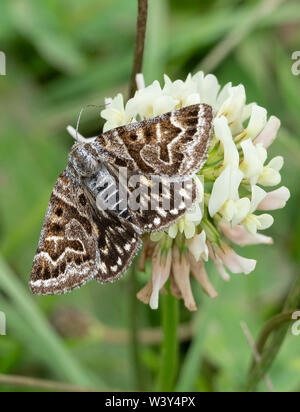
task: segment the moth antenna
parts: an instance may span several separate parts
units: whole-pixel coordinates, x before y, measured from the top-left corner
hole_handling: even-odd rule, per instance
[[[76,142],[81,143],[86,143],[94,141],[97,137],[97,136],[92,137],[90,138],[86,138],[82,135],[79,132],[79,128],[82,115],[86,108],[93,107],[101,108],[106,107],[103,105],[88,105],[84,107],[83,107],[80,112],[77,120],[76,129],[69,125],[67,128],[67,131]]]
[[[80,112],[77,120],[76,129],[76,136],[75,140],[78,141],[78,132],[81,118],[84,111],[84,108],[82,108]]]

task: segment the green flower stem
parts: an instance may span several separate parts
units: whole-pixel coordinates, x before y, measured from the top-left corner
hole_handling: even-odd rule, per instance
[[[195,382],[201,366],[202,351],[207,330],[209,325],[210,315],[210,302],[208,301],[202,306],[201,313],[197,313],[194,325],[195,335],[193,340],[185,357],[184,361],[178,381],[176,388],[176,392],[187,392],[195,390]]]
[[[144,390],[143,389],[143,384],[142,367],[140,359],[140,344],[138,334],[138,310],[137,306],[138,302],[136,297],[137,291],[137,271],[139,254],[134,260],[130,268],[129,273],[130,302],[130,342],[131,358],[133,367],[133,371],[135,383],[136,388],[140,391]]]
[[[178,300],[168,291],[168,295],[163,296],[162,313],[162,323],[164,336],[161,348],[161,363],[156,390],[162,392],[169,392],[173,391],[178,368],[178,332],[179,310]]]
[[[262,354],[262,359],[260,363],[256,363],[255,366],[251,365],[247,380],[245,387],[245,392],[254,392],[263,376],[267,373],[274,361],[283,343],[289,328],[289,323],[292,319],[292,313],[295,312],[300,305],[300,273],[297,277],[296,281],[291,290],[284,306],[283,312],[270,320],[263,329],[258,340],[257,347],[258,351]],[[267,340],[272,337],[270,344],[266,347]]]

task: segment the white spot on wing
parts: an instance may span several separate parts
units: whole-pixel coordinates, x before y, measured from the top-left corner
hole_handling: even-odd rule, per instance
[[[116,248],[119,254],[123,255],[123,253],[124,253],[122,248],[120,246],[116,245]]]
[[[101,271],[105,273],[106,275],[107,271],[107,268],[105,263],[103,261],[102,263],[101,261],[100,266]]]
[[[157,226],[160,225],[161,221],[162,220],[158,217],[157,216],[154,220],[154,224]]]

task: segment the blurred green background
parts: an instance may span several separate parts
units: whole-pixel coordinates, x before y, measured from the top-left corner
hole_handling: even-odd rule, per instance
[[[0,77],[0,308],[7,315],[7,336],[0,336],[0,373],[21,375],[62,381],[84,386],[110,390],[137,390],[128,335],[134,309],[143,335],[141,350],[143,373],[142,388],[153,390],[160,361],[159,345],[155,344],[161,313],[152,311],[138,301],[133,310],[128,277],[113,285],[101,286],[92,283],[66,296],[40,298],[31,296],[27,287],[32,262],[51,189],[59,173],[64,169],[72,141],[64,128],[69,124],[75,125],[80,109],[87,104],[103,105],[104,97],[127,92],[133,57],[137,7],[136,0],[0,0],[0,49],[7,55],[7,76]],[[180,347],[181,365],[189,348],[192,334],[190,324],[196,316],[209,316],[208,328],[194,332],[202,335],[202,360],[190,390],[209,391],[239,391],[244,387],[251,351],[240,326],[240,321],[246,321],[255,338],[268,318],[280,311],[285,297],[299,269],[300,251],[299,179],[300,167],[300,77],[292,74],[292,52],[300,49],[300,1],[284,1],[273,11],[264,15],[256,9],[261,2],[236,0],[149,0],[149,16],[144,71],[147,83],[168,73],[171,78],[183,78],[202,67],[200,62],[226,37],[235,39],[235,47],[213,67],[211,59],[204,66],[215,73],[222,85],[229,81],[245,84],[248,102],[255,101],[282,120],[282,127],[278,138],[272,147],[270,155],[284,154],[283,184],[289,187],[293,196],[285,209],[275,212],[275,225],[267,232],[275,238],[275,245],[246,248],[241,254],[258,259],[257,270],[248,277],[234,275],[230,284],[222,284],[212,266],[208,271],[221,296],[210,303],[196,284],[194,289],[199,305],[199,313],[193,316],[181,306],[181,321],[188,335]],[[298,391],[300,387],[300,338],[289,334],[270,372],[271,379],[277,391]],[[93,135],[101,130],[100,109],[89,109],[84,114],[80,129],[83,135]],[[141,288],[147,280],[141,273],[138,281]],[[0,385],[0,391],[17,389]],[[262,382],[259,390],[266,390]]]

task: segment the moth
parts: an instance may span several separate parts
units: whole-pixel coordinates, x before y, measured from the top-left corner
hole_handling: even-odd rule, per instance
[[[211,107],[204,103],[190,106],[150,119],[131,123],[103,133],[91,142],[76,143],[71,150],[67,167],[59,177],[54,187],[47,210],[31,272],[30,289],[35,294],[44,295],[63,294],[81,286],[93,279],[101,283],[111,282],[119,279],[129,266],[141,247],[143,234],[167,228],[183,216],[191,205],[186,200],[177,207],[174,203],[177,182],[187,182],[186,194],[189,200],[193,203],[197,196],[195,184],[191,177],[202,168],[207,158],[211,137],[213,113]],[[121,168],[127,170],[130,175],[135,174],[140,177],[140,185],[151,189],[151,176],[158,176],[169,183],[168,189],[159,191],[157,195],[158,207],[134,210],[129,207],[120,207],[121,199],[118,190],[116,206],[106,211],[97,207],[97,196],[108,190],[103,183],[110,176],[117,178]],[[165,209],[161,206],[167,198],[170,202],[170,208]],[[148,191],[145,192],[143,203],[149,203]],[[130,192],[130,188],[124,188]]]

